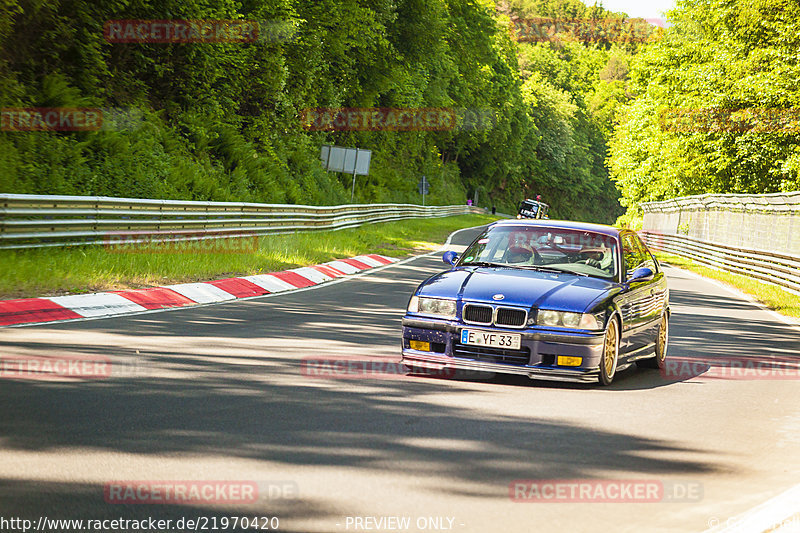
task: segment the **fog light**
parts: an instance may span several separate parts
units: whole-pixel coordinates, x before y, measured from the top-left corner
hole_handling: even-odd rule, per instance
[[[414,340],[410,340],[409,343],[410,348],[416,350],[430,352],[430,343],[428,342],[418,341]]]
[[[557,356],[557,366],[580,366],[582,362],[582,357],[564,356]]]

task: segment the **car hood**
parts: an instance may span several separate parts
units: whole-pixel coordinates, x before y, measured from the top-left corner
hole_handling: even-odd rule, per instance
[[[430,297],[451,298],[457,297],[466,301],[481,302],[567,311],[582,312],[587,311],[592,303],[611,293],[620,290],[618,284],[597,278],[586,277],[569,274],[559,274],[510,268],[482,267],[463,267],[439,274],[430,278],[419,287],[418,295]],[[503,294],[502,300],[495,300],[493,296]]]

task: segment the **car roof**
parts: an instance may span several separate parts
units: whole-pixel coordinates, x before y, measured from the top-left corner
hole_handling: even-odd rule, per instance
[[[521,202],[523,204],[529,204],[527,203],[534,204],[539,204],[544,205],[549,207],[548,204],[545,203],[539,200],[530,199],[526,199]]]
[[[583,222],[545,219],[510,219],[495,222],[490,226],[522,226],[559,229],[582,230],[586,230],[614,237],[618,237],[621,229],[610,226]]]

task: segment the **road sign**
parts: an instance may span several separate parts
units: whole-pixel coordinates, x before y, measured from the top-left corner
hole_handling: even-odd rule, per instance
[[[351,202],[353,201],[356,175],[368,175],[371,159],[371,150],[346,148],[334,146],[324,145],[321,148],[320,157],[324,168],[328,171],[344,172],[353,175],[353,180],[351,194]]]
[[[343,172],[349,174],[364,175],[368,175],[371,161],[371,150],[324,145],[321,148],[320,157],[324,168],[329,171]]]
[[[424,206],[426,205],[425,201],[425,197],[429,192],[429,183],[426,177],[423,175],[420,180],[418,184],[418,192],[422,195],[423,205]]]
[[[418,184],[418,190],[420,194],[425,195],[429,194],[429,191],[430,185],[426,177],[424,176],[423,175]]]

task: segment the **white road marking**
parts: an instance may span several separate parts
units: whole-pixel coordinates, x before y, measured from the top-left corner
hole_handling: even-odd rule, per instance
[[[776,497],[738,516],[726,518],[711,517],[708,524],[711,528],[704,533],[787,533],[800,531],[800,484]]]
[[[736,296],[740,299],[744,300],[758,307],[772,316],[800,332],[800,321],[794,319],[779,313],[769,308],[749,295],[711,278],[705,277],[692,271],[669,265],[669,268],[674,268],[686,273],[698,279],[706,281]]]

